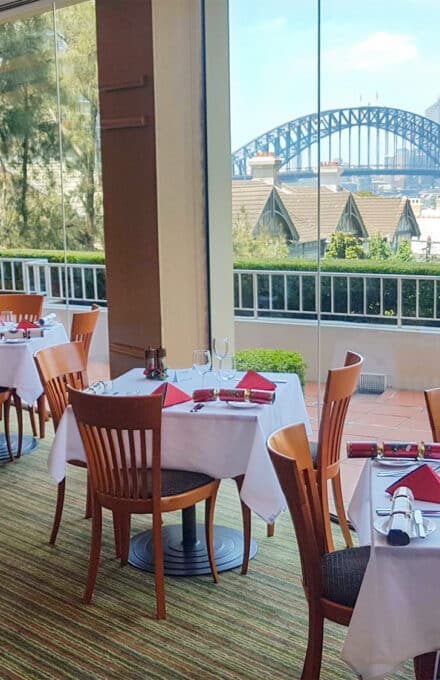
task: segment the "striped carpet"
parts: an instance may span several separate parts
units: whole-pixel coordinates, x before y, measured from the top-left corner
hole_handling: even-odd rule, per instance
[[[84,470],[69,466],[65,511],[56,547],[50,549],[48,542],[54,507],[56,488],[45,467],[51,435],[49,426],[49,436],[37,451],[12,464],[0,464],[0,631],[0,680],[144,680],[167,679],[275,680],[299,678],[305,651],[307,628],[306,608],[301,585],[298,555],[287,515],[277,522],[275,537],[267,540],[263,523],[256,517],[253,533],[259,544],[258,556],[251,563],[248,576],[242,577],[238,570],[221,574],[219,584],[215,586],[209,577],[166,578],[167,621],[159,622],[154,618],[155,604],[153,576],[127,566],[121,569],[114,557],[112,527],[109,517],[105,518],[102,560],[92,605],[86,606],[81,603],[87,568],[90,525],[83,517],[85,502]],[[356,676],[338,659],[346,629],[332,624],[326,624],[322,680],[343,680]],[[240,527],[239,505],[234,484],[223,481],[217,505],[216,523]],[[151,527],[150,517],[134,517],[133,531]],[[407,664],[404,671],[391,677],[408,680],[413,677],[411,664]],[[180,515],[166,516],[166,522],[177,522]]]

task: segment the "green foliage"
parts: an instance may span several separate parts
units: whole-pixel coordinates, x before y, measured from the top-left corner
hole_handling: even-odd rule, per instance
[[[416,261],[406,262],[394,259],[382,261],[366,259],[360,260],[353,260],[323,259],[321,263],[321,271],[346,273],[407,274],[440,276],[440,261],[420,262]],[[256,259],[247,261],[237,260],[234,264],[234,269],[249,270],[292,271],[308,271],[313,272],[317,271],[317,260],[299,258],[293,259],[284,260],[268,259]]]
[[[415,259],[411,249],[411,244],[409,240],[403,240],[399,242],[397,250],[395,256],[396,259],[405,262],[411,262]]]
[[[298,352],[279,349],[248,349],[237,351],[235,355],[237,371],[255,370],[259,372],[263,371],[281,373],[296,373],[301,383],[304,388],[306,364],[302,355]]]
[[[386,237],[379,233],[377,235],[370,239],[369,246],[369,258],[377,260],[387,260],[391,258],[393,254],[391,247]]]
[[[235,259],[246,260],[263,257],[272,258],[287,258],[289,250],[287,242],[284,236],[271,234],[265,226],[261,228],[258,235],[254,236],[253,231],[253,227],[250,223],[245,209],[243,207],[232,226],[233,254]]]
[[[60,250],[40,250],[36,249],[16,248],[18,249],[0,250],[0,258],[21,258],[46,259],[50,262],[64,262],[64,251]],[[86,264],[105,264],[105,256],[103,252],[71,251],[67,251],[66,256],[67,262],[71,263]]]
[[[350,232],[336,232],[331,235],[329,244],[325,254],[325,258],[350,259],[362,259],[367,257],[359,239]]]

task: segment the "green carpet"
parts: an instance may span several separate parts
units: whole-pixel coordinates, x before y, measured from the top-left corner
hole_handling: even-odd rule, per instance
[[[37,452],[13,463],[0,464],[0,630],[0,680],[151,680],[160,679],[283,680],[299,678],[306,647],[307,623],[305,602],[301,585],[298,553],[287,514],[277,522],[275,538],[266,539],[264,524],[255,517],[253,534],[259,544],[258,556],[251,562],[248,576],[242,577],[238,570],[222,573],[217,586],[208,577],[166,578],[167,621],[156,621],[153,576],[128,567],[121,568],[114,557],[111,517],[105,517],[102,558],[93,604],[86,606],[81,603],[88,562],[90,523],[82,518],[85,505],[85,476],[82,470],[69,465],[64,515],[56,545],[53,549],[48,544],[55,503],[56,485],[48,475],[46,463],[51,437],[50,433]],[[356,677],[339,658],[346,629],[332,624],[326,624],[322,680],[342,680]],[[240,509],[234,483],[222,482],[215,522],[240,528]],[[133,518],[133,532],[151,527],[149,516]],[[411,664],[407,664],[406,671],[391,677],[408,680],[413,677]],[[166,523],[179,521],[179,514],[166,516]]]

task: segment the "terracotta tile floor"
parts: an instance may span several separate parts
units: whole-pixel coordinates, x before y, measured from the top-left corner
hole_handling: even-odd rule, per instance
[[[346,459],[346,442],[352,440],[371,441],[430,441],[431,434],[422,391],[401,391],[388,388],[382,395],[356,394],[352,398],[348,411],[344,430],[341,454],[342,461],[341,470],[344,498],[347,504],[351,497],[365,461]],[[318,383],[307,383],[305,387],[305,400],[315,438],[318,433]],[[89,362],[89,381],[109,379],[109,368],[107,363],[92,361]]]
[[[431,441],[431,434],[422,391],[400,391],[388,388],[382,395],[355,394],[352,399],[348,411],[344,431],[341,455],[342,462],[341,471],[344,498],[347,504],[351,497],[363,466],[363,460],[347,460],[346,455],[346,442],[352,440],[371,441]],[[317,402],[318,388],[316,383],[308,383],[305,388],[305,396],[306,404],[311,420],[314,436],[317,437]]]

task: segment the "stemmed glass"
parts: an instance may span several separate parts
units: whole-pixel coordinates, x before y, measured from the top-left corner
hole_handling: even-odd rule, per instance
[[[223,357],[222,365],[222,369],[220,373],[221,378],[226,381],[232,380],[236,375],[235,357],[231,353]]]
[[[209,350],[198,349],[193,351],[193,368],[198,372],[202,379],[202,390],[204,387],[204,379],[207,372],[211,370],[212,363],[211,362],[211,354]]]
[[[217,342],[215,338],[213,338],[212,343],[212,350],[218,362],[218,369],[219,383],[221,378],[222,372],[222,365],[223,361],[228,354],[229,348],[229,341],[228,337],[223,337],[223,351],[220,350],[220,347],[217,346]]]

